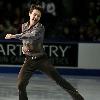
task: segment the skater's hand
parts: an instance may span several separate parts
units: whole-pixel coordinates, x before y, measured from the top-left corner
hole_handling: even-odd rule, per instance
[[[7,34],[5,37],[5,39],[11,39],[12,34]]]
[[[9,34],[8,33],[5,37],[5,39],[8,39],[15,38],[15,35]]]

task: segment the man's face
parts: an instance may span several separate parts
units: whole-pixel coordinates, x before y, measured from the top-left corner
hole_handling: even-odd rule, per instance
[[[36,23],[40,20],[41,16],[41,12],[38,10],[34,9],[30,14],[29,12],[30,20],[31,22]]]

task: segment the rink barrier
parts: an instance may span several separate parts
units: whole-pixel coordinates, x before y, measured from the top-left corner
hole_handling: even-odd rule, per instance
[[[57,67],[56,67],[59,72],[60,73],[64,75],[72,75],[89,76],[100,76],[100,52],[99,54],[100,50],[100,43],[86,43],[70,42],[59,42],[61,43],[57,42],[53,42],[55,41],[51,42],[50,41],[48,42],[46,41],[45,43],[50,43],[45,47],[54,47],[57,49],[62,50],[62,49],[66,50],[66,53],[68,53],[64,55],[64,59],[66,59],[63,64],[64,64],[63,66],[61,62],[58,67],[58,64],[56,65]],[[15,56],[14,56],[10,54],[4,54],[8,52],[8,48],[6,51],[6,46],[10,47],[9,46],[9,44],[14,46],[16,46],[16,44],[20,44],[20,40],[18,43],[18,40],[13,40],[15,41],[11,40],[3,40],[5,39],[1,40],[0,41],[1,52],[0,57],[1,57],[0,60],[1,64],[0,62],[0,73],[18,73],[20,69],[20,67],[15,64],[19,64],[19,63],[9,58],[15,58]],[[35,73],[37,74],[41,74],[41,72],[36,71]],[[17,52],[18,54],[15,55],[17,55],[16,58],[19,55],[18,50]],[[8,59],[6,60],[5,61],[5,56]],[[13,64],[14,64],[14,66],[10,66]],[[60,51],[56,53],[62,52]],[[5,66],[2,64],[6,64]],[[66,48],[66,49],[63,48],[67,47]],[[52,52],[48,53],[51,54],[51,53]],[[62,57],[60,56],[59,56],[60,58]],[[65,62],[66,60],[66,64]],[[55,43],[55,46],[54,45]],[[50,50],[51,52],[51,49]],[[73,66],[75,67],[72,67]]]
[[[56,67],[56,68],[61,75],[70,75],[83,76],[100,76],[100,69],[89,69],[75,68],[68,68]],[[13,73],[19,73],[20,67],[5,67],[1,66],[0,69],[0,73],[10,73],[8,74]],[[35,71],[35,74],[43,74],[41,72],[37,71]]]

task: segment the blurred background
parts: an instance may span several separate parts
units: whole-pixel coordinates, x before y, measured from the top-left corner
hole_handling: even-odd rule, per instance
[[[55,39],[59,41],[61,41],[62,38],[63,40],[64,41],[79,41],[77,42],[83,41],[88,42],[86,41],[92,42],[97,41],[95,42],[100,41],[100,28],[99,22],[100,24],[100,0],[61,0],[42,0],[40,3],[44,9],[45,12],[43,17],[41,20],[42,22],[45,26],[46,30],[45,39],[53,40]],[[0,38],[3,38],[6,33],[13,33],[20,28],[20,25],[24,22],[28,21],[28,9],[31,3],[35,3],[38,1],[34,0],[21,0],[23,1],[17,0],[16,1],[10,0],[0,0],[0,13],[1,11],[0,20]]]

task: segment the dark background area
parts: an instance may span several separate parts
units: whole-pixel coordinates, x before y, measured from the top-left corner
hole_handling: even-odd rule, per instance
[[[100,0],[40,0],[42,1],[38,3],[44,8],[44,14],[41,19],[41,21],[45,27],[46,29],[45,38],[46,42],[47,40],[52,41],[56,40],[57,41],[61,41],[65,42],[68,41],[87,42],[99,42],[100,40],[100,18]],[[0,37],[1,39],[4,38],[5,34],[9,33],[13,33],[13,34],[22,32],[21,31],[21,24],[29,20],[28,14],[28,10],[30,6],[30,4],[35,3],[38,1],[36,0],[0,0]]]

